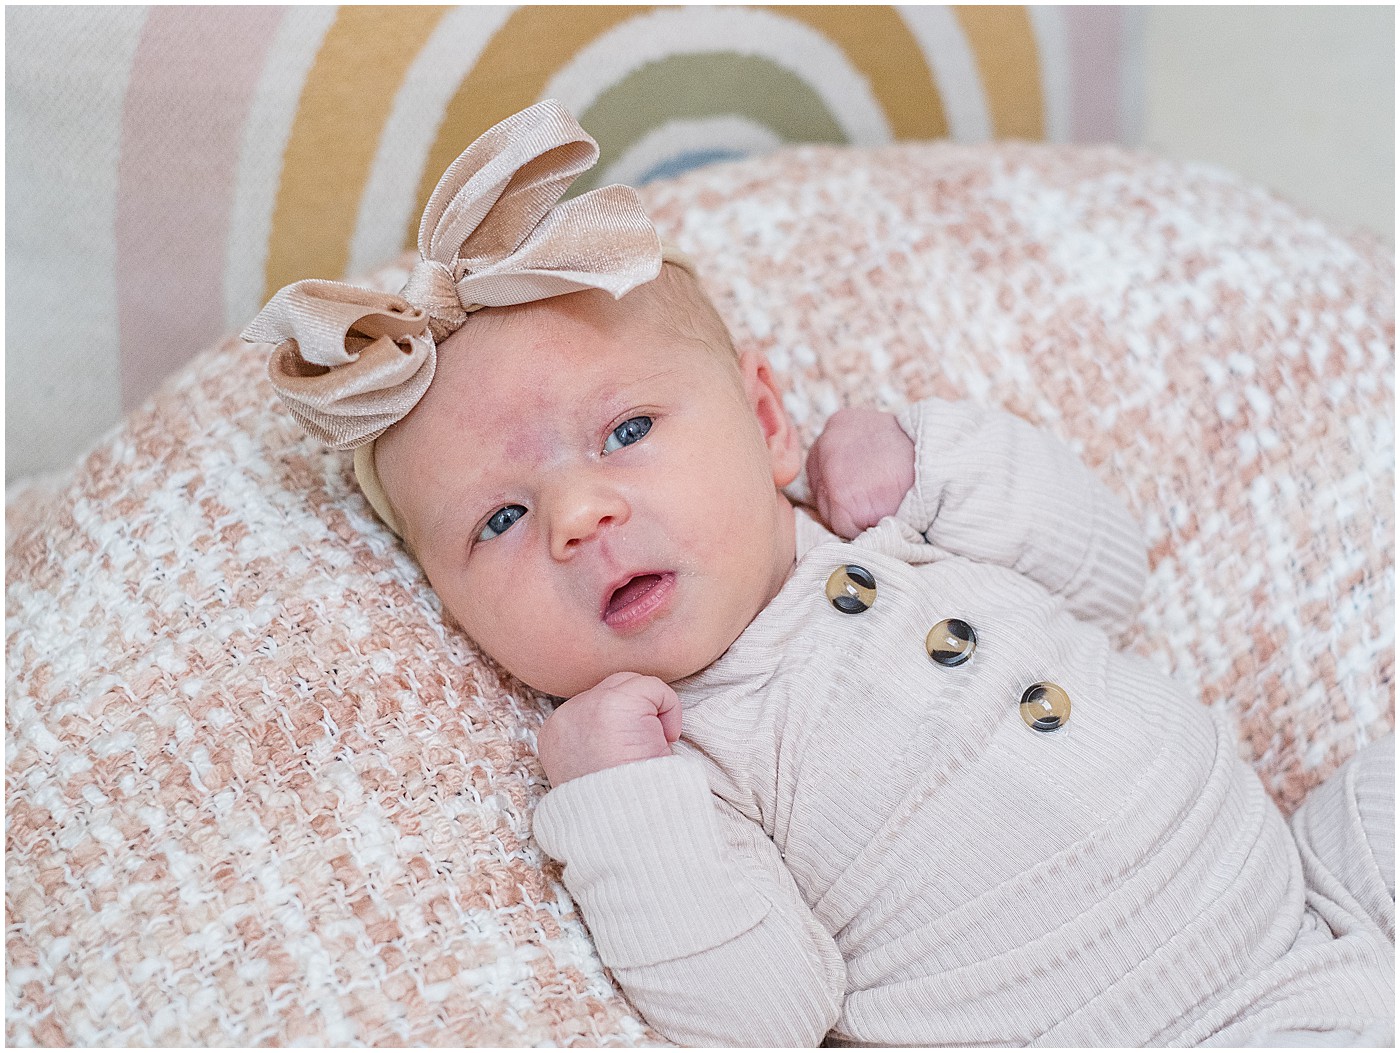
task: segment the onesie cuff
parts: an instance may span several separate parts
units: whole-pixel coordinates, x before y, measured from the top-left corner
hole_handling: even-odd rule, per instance
[[[895,512],[896,518],[926,536],[939,514],[943,501],[946,478],[930,470],[937,462],[939,451],[952,451],[969,430],[970,424],[960,406],[935,398],[929,398],[907,406],[896,415],[896,420],[915,445],[915,481]]]
[[[727,865],[728,850],[716,816],[716,804],[701,764],[692,758],[673,756],[630,763],[570,780],[546,794],[534,813],[534,833],[544,851],[564,864],[564,883],[580,906],[604,962],[611,967],[645,966],[690,955],[724,944],[761,922],[770,906]]]

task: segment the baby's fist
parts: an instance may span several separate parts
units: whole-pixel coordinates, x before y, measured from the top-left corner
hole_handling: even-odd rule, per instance
[[[914,483],[915,446],[892,414],[865,408],[842,408],[832,415],[807,456],[807,476],[810,492],[822,520],[839,536],[850,540],[888,515],[893,515]]]
[[[621,671],[562,703],[542,726],[537,739],[538,753],[552,787],[580,776],[629,762],[671,755],[670,744],[680,738],[682,715],[679,701],[673,689],[659,678]]]

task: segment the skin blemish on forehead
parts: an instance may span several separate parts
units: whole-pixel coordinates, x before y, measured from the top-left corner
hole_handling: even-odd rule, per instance
[[[557,431],[547,435],[535,427],[527,427],[509,435],[506,440],[503,452],[508,462],[529,467],[536,467],[546,462],[559,448],[559,439]]]

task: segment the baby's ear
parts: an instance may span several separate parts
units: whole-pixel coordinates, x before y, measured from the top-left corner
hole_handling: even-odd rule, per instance
[[[798,435],[784,407],[781,394],[770,367],[760,352],[746,351],[739,356],[739,367],[748,399],[768,446],[775,485],[779,488],[785,487],[797,477],[801,466],[801,450]]]

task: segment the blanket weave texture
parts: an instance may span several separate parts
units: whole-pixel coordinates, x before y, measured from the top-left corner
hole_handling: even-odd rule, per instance
[[[347,455],[318,447],[276,401],[257,351],[232,339],[197,358],[54,485],[22,489],[7,501],[6,626],[7,658],[6,1039],[16,1045],[640,1045],[661,1043],[613,987],[552,864],[531,838],[531,812],[547,787],[532,747],[550,707],[483,659],[450,627],[420,571],[355,489]],[[1373,237],[1345,235],[1223,172],[1104,147],[905,144],[870,151],[813,146],[700,170],[641,192],[664,237],[691,253],[740,347],[766,351],[805,442],[845,403],[891,408],[929,395],[997,404],[1066,439],[1140,517],[1151,545],[1151,572],[1139,621],[1121,640],[1233,717],[1245,756],[1286,811],[1357,749],[1393,726],[1393,253]],[[395,292],[408,271],[392,264],[371,282]]]

